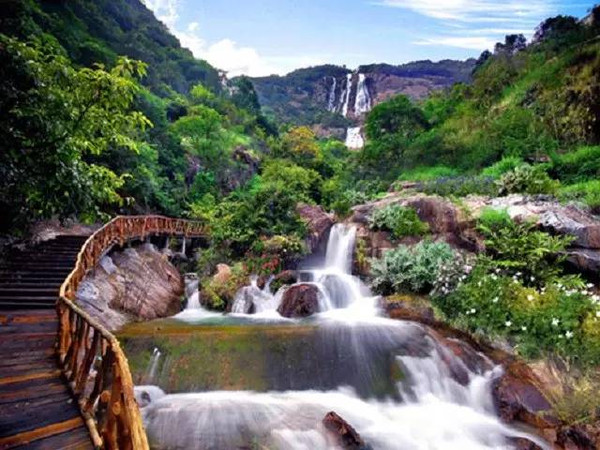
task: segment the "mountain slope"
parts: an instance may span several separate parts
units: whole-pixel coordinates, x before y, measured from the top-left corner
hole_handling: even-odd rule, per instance
[[[344,132],[345,128],[354,124],[360,124],[365,113],[377,104],[397,94],[404,94],[416,100],[425,99],[431,92],[449,87],[458,82],[469,82],[476,61],[471,59],[466,61],[445,60],[440,62],[420,61],[398,66],[383,64],[376,64],[359,67],[354,73],[345,67],[326,65],[296,70],[285,76],[271,76],[252,79],[264,110],[275,117],[278,122],[287,122],[299,125],[310,125],[326,134]]]
[[[200,82],[214,91],[221,90],[220,72],[205,61],[195,59],[189,50],[181,47],[179,42],[140,0],[98,0],[93,2],[84,0],[57,1],[43,0],[10,0],[3,3],[3,11],[0,17],[0,27],[5,33],[25,39],[43,32],[53,35],[66,50],[71,60],[86,67],[98,62],[112,66],[120,54],[148,63],[148,73],[143,82],[156,94],[164,96],[172,89],[181,94],[187,94],[192,86]]]

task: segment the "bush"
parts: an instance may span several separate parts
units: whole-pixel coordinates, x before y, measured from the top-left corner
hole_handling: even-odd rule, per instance
[[[526,284],[539,286],[544,282],[549,281],[558,276],[562,271],[560,265],[564,260],[564,253],[567,246],[575,239],[569,236],[553,236],[547,233],[535,230],[535,224],[528,222],[518,223],[511,220],[505,212],[494,212],[487,210],[478,221],[478,229],[485,237],[486,253],[482,260],[490,269],[497,269],[503,274],[523,279]]]
[[[579,183],[589,180],[594,180],[600,178],[600,146],[593,146],[591,147],[582,147],[573,152],[557,156],[553,158],[551,170],[553,175],[566,184]]]
[[[462,197],[473,194],[481,195],[494,196],[498,194],[498,189],[492,177],[476,176],[463,176],[459,177],[444,177],[422,183],[417,189],[423,193],[437,195],[445,197],[451,196]]]
[[[524,164],[504,174],[498,182],[500,196],[515,193],[521,193],[534,195],[541,194],[555,194],[560,186],[559,182],[550,178],[543,166],[539,165],[533,166],[528,164]]]
[[[490,177],[495,179],[499,178],[506,173],[511,171],[524,164],[523,160],[521,158],[513,156],[508,156],[503,158],[499,161],[492,165],[486,168],[482,172],[482,176]]]
[[[429,229],[427,224],[420,220],[414,209],[405,207],[398,205],[389,205],[384,208],[375,210],[369,219],[369,225],[372,230],[383,230],[390,231],[393,238],[401,238],[407,236],[419,236],[425,234]]]
[[[489,271],[484,265],[479,265],[464,282],[448,295],[436,295],[433,300],[434,304],[450,319],[458,326],[471,331],[478,331],[488,335],[506,337],[521,355],[533,358],[539,357],[544,352],[551,352],[574,359],[585,364],[597,364],[600,360],[600,339],[583,326],[588,320],[594,320],[597,327],[600,310],[595,299],[586,292],[572,287],[577,284],[577,279],[557,279],[539,289],[526,286],[516,279]]]
[[[590,208],[593,213],[598,214],[600,213],[600,180],[592,180],[580,183],[579,183],[561,188],[558,195],[562,201],[578,201],[582,202]]]
[[[248,272],[243,264],[238,263],[233,266],[231,271],[231,275],[224,281],[213,278],[203,281],[200,291],[200,296],[202,304],[208,308],[214,310],[222,311],[227,310],[227,306],[232,304],[236,294],[239,289],[248,283]]]
[[[455,177],[459,174],[457,169],[445,166],[433,166],[431,167],[420,167],[404,172],[400,175],[399,180],[404,181],[427,181],[432,180],[443,177]]]
[[[404,292],[427,293],[431,290],[438,277],[439,271],[442,266],[455,258],[456,253],[448,244],[423,241],[412,247],[400,246],[395,249],[387,251],[381,259],[371,260],[371,267],[372,285],[376,292],[383,295],[387,295]]]

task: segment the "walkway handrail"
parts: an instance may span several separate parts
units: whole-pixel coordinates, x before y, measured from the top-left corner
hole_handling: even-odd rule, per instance
[[[96,266],[102,256],[115,244],[123,245],[128,240],[142,238],[152,234],[163,234],[190,237],[206,236],[207,229],[202,223],[159,216],[118,216],[91,235],[81,248],[74,268],[61,286],[57,308],[59,316],[59,331],[57,347],[60,363],[78,402],[96,448],[136,450],[145,450],[149,448],[140,413],[134,394],[133,382],[127,360],[116,337],[74,303],[79,284],[88,272]]]

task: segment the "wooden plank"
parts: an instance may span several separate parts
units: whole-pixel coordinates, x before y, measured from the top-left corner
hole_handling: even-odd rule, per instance
[[[73,430],[84,425],[83,421],[80,416],[75,418],[29,431],[10,436],[0,438],[0,449],[5,449],[13,447],[17,445],[23,445],[41,439],[67,432],[68,431]]]
[[[16,375],[8,377],[4,377],[0,378],[0,386],[8,384],[18,383],[26,381],[51,378],[56,378],[60,377],[61,372],[58,368],[54,370],[46,371],[29,373]]]
[[[94,449],[90,439],[88,430],[86,426],[76,428],[76,429],[32,442],[24,446],[20,446],[12,447],[16,450],[47,450],[51,449],[72,450],[81,450]]]

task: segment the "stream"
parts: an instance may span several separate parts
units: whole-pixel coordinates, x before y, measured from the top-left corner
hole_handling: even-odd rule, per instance
[[[326,413],[333,410],[351,424],[371,449],[513,449],[511,438],[526,437],[544,448],[549,448],[538,439],[502,423],[495,413],[490,386],[503,370],[478,354],[478,364],[467,364],[438,339],[433,331],[416,323],[385,318],[378,307],[378,298],[350,271],[356,230],[336,224],[331,231],[325,256],[321,262],[300,271],[300,282],[313,284],[319,291],[319,313],[304,319],[285,319],[277,313],[285,287],[273,295],[268,284],[261,291],[254,281],[238,293],[231,314],[212,313],[199,306],[197,290],[188,296],[188,308],[173,318],[125,327],[120,337],[129,359],[137,386],[136,393],[152,449],[336,449],[338,443],[325,429],[321,422]],[[251,302],[254,313],[245,315]]]

